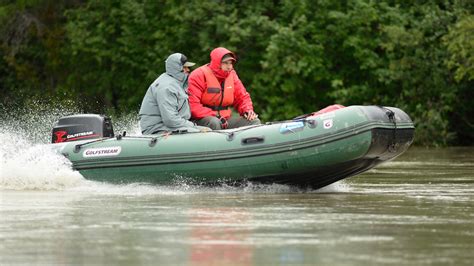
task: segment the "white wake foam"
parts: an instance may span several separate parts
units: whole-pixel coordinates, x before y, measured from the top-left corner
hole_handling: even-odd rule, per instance
[[[0,189],[23,190],[54,190],[63,189],[67,187],[75,186],[84,180],[82,176],[76,171],[72,171],[71,164],[65,157],[56,153],[50,146],[42,144],[34,144],[13,134],[0,132]]]

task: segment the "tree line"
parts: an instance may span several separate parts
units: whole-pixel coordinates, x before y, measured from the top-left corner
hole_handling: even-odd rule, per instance
[[[236,68],[247,90],[251,93],[255,108],[263,121],[290,119],[300,114],[312,112],[334,103],[346,105],[383,105],[400,107],[410,115],[416,124],[416,143],[423,145],[472,145],[474,140],[472,103],[474,72],[474,2],[465,0],[415,1],[387,0],[376,1],[366,0],[333,1],[325,0],[239,1],[209,0],[20,0],[15,2],[3,1],[0,5],[0,95],[3,106],[26,104],[36,97],[76,101],[86,112],[109,112],[129,113],[137,111],[148,86],[164,69],[164,59],[173,52],[182,52],[199,65],[209,62],[209,53],[214,47],[222,46],[234,51],[238,57]]]

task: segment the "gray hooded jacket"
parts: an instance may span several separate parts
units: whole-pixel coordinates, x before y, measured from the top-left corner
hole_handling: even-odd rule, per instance
[[[183,72],[183,64],[181,60],[182,53],[174,53],[165,60],[166,72],[160,75],[149,87],[144,97],[139,113],[140,127],[143,134],[154,134],[163,131],[187,130],[190,132],[196,132],[200,130],[189,120],[191,116],[187,93],[188,87],[188,75]]]

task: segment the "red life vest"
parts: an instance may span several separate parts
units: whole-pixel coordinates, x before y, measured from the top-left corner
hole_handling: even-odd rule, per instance
[[[234,79],[232,74],[228,75],[224,82],[223,86],[220,84],[210,68],[206,65],[202,67],[205,76],[207,88],[203,93],[201,99],[201,103],[206,106],[218,112],[218,116],[223,117],[230,117],[232,112],[229,107],[233,105],[234,99]]]

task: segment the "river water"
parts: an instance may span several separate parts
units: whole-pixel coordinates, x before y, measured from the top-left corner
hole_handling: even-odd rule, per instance
[[[182,184],[171,186],[160,186],[144,184],[115,185],[85,180],[79,173],[72,171],[69,163],[43,145],[47,140],[23,140],[7,129],[0,133],[0,265],[20,264],[47,265],[63,264],[152,265],[471,265],[474,260],[474,147],[433,149],[411,147],[405,154],[368,172],[339,182],[319,190],[301,190],[286,186],[249,184],[243,187],[201,187]]]

